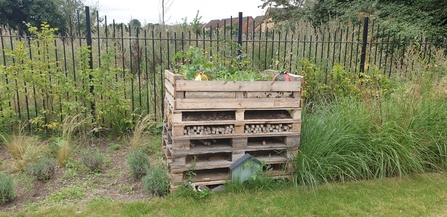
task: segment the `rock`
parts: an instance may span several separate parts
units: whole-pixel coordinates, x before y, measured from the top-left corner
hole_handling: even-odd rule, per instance
[[[212,189],[212,192],[221,192],[225,190],[225,186],[224,185],[220,185]]]

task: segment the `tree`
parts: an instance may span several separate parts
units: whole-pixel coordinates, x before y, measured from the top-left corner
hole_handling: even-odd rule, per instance
[[[58,0],[0,0],[0,25],[6,25],[14,29],[19,30],[20,34],[27,32],[26,22],[33,26],[41,26],[41,24],[45,22],[49,24],[50,26],[58,28],[63,32],[64,26],[66,22],[65,17],[61,14],[60,8],[58,4]]]
[[[160,0],[160,16],[159,14],[160,24],[163,26],[169,21],[170,17],[168,19],[166,16],[170,9],[173,3],[173,0]]]

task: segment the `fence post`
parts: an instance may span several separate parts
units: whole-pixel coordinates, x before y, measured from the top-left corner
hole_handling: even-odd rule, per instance
[[[89,65],[90,69],[93,69],[92,54],[92,39],[91,26],[90,13],[89,6],[85,6],[86,20],[86,29],[87,33],[86,37],[87,45],[89,52]],[[94,100],[91,104],[91,113],[93,117],[93,120],[95,120],[95,103]],[[90,86],[90,92],[93,96],[94,90],[94,86],[92,83]],[[93,77],[90,73],[89,78],[91,82],[93,79]]]
[[[238,17],[238,36],[237,38],[239,46],[242,47],[242,31],[243,13],[241,12],[239,12]],[[238,53],[239,57],[241,55],[241,51],[239,48]]]
[[[369,17],[365,17],[364,21],[363,30],[362,47],[361,55],[360,66],[360,73],[363,73],[365,68],[366,54],[367,45],[368,41],[367,42],[368,34],[368,29]]]

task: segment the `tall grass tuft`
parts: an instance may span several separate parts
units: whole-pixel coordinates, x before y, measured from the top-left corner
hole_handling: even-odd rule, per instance
[[[151,115],[147,115],[143,117],[140,117],[136,124],[132,133],[132,136],[129,141],[129,144],[132,149],[141,149],[145,146],[148,141],[146,140],[150,137],[149,136],[151,133],[150,129],[156,126],[157,123],[153,120],[153,116]]]
[[[320,183],[401,176],[429,171],[437,171],[447,168],[447,125],[447,95],[441,91],[435,91],[439,80],[432,80],[433,75],[427,76],[422,73],[410,83],[401,83],[401,87],[395,89],[388,95],[372,94],[364,94],[360,97],[339,97],[329,103],[322,103],[314,102],[311,113],[303,112],[302,136],[300,150],[296,160],[296,184],[315,186]]]
[[[62,124],[62,128],[60,137],[56,139],[56,144],[58,148],[56,156],[58,162],[60,166],[65,167],[66,164],[71,157],[73,151],[72,150],[72,139],[73,133],[75,133],[83,124],[87,123],[88,119],[89,118],[85,118],[81,119],[81,115],[77,115],[75,116],[67,116],[63,119]]]
[[[29,164],[37,162],[42,156],[44,156],[47,150],[47,145],[43,142],[40,141],[35,137],[23,135],[19,129],[19,133],[8,136],[0,135],[3,141],[12,157],[12,159],[6,164],[11,172],[24,171]]]

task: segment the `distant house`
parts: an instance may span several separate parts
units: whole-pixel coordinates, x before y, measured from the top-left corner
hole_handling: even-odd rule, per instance
[[[273,21],[273,16],[278,13],[285,13],[285,8],[275,8],[269,7],[265,14],[260,16],[256,16],[253,20],[253,16],[242,17],[242,32],[245,33],[257,32],[261,31],[264,32],[268,29],[272,28],[275,24]],[[234,29],[238,29],[238,21],[239,21],[238,17],[230,17],[232,18],[218,19],[209,21],[203,28],[206,31],[217,28],[221,30],[226,27],[232,26]]]
[[[214,19],[216,20],[212,20],[205,25],[203,27],[205,31],[209,31],[208,30],[217,28],[220,22],[220,20],[218,19]]]

